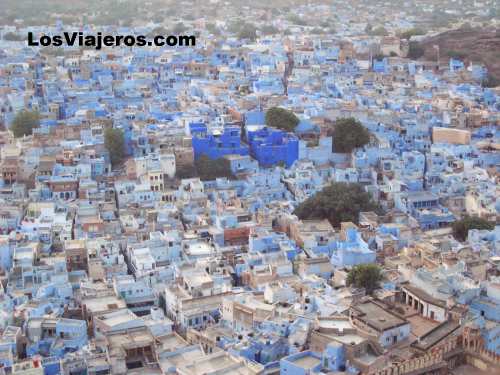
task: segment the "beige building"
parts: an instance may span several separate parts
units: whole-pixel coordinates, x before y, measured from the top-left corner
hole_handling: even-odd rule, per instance
[[[442,143],[461,144],[465,145],[466,144],[470,144],[471,140],[471,135],[470,131],[457,129],[453,129],[440,127],[433,127],[432,137],[433,143]]]

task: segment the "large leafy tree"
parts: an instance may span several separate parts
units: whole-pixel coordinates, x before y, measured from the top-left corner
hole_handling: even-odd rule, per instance
[[[185,25],[181,22],[179,22],[174,26],[173,31],[175,34],[179,34],[186,31],[188,29],[186,25]]]
[[[426,31],[420,28],[411,28],[401,33],[400,37],[403,39],[407,39],[408,40],[413,36],[425,35],[426,33]]]
[[[109,153],[112,166],[118,165],[122,163],[125,157],[125,140],[123,131],[121,129],[109,128],[105,130],[105,146]]]
[[[181,165],[177,167],[176,174],[177,178],[182,179],[198,177],[203,181],[209,181],[217,178],[224,177],[231,179],[235,178],[230,168],[230,163],[226,158],[210,159],[207,155],[203,155],[195,161],[194,165]]]
[[[353,118],[340,118],[335,121],[333,128],[329,129],[328,134],[333,137],[333,151],[339,153],[350,153],[354,149],[366,145],[370,140],[370,133],[359,121]]]
[[[280,107],[271,107],[266,113],[265,119],[266,125],[284,130],[290,132],[294,131],[294,130],[300,121],[298,117],[291,111]]]
[[[12,32],[7,32],[3,37],[4,40],[9,41],[21,41],[25,40],[26,37]]]
[[[348,273],[346,282],[348,286],[352,285],[358,288],[365,288],[366,292],[370,294],[378,287],[379,283],[382,279],[382,275],[381,270],[379,266],[375,264],[361,264],[353,267]]]
[[[240,39],[247,39],[251,41],[254,41],[257,37],[257,30],[256,26],[250,23],[244,23],[239,29],[237,33],[237,37]]]
[[[424,47],[418,42],[416,41],[410,41],[409,44],[408,58],[413,59],[418,59],[424,55],[425,51]]]
[[[234,178],[230,168],[230,161],[224,158],[212,159],[203,154],[195,163],[196,170],[198,175],[202,181],[214,180],[215,178],[226,177],[231,179]]]
[[[15,117],[11,126],[11,130],[16,138],[21,137],[25,135],[30,135],[33,133],[33,129],[39,127],[40,121],[39,113],[36,111],[30,111],[24,110],[17,113]]]
[[[360,212],[378,210],[378,205],[372,201],[371,196],[365,191],[361,185],[352,183],[333,183],[300,204],[296,209],[294,213],[301,219],[328,219],[332,226],[336,227],[340,227],[341,222],[345,222],[350,221],[356,223],[358,222],[358,217]]]
[[[494,223],[484,219],[477,217],[466,216],[459,220],[453,223],[452,227],[454,236],[457,240],[461,241],[465,241],[467,238],[469,229],[473,229],[490,230],[494,229],[495,225]]]
[[[376,36],[386,36],[388,35],[388,31],[382,26],[380,26],[375,28],[374,28],[370,30],[370,34]]]

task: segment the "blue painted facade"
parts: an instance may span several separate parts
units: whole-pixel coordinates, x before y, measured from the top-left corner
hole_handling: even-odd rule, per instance
[[[373,71],[377,73],[387,73],[389,69],[388,59],[387,58],[383,58],[378,60],[376,59],[373,60],[372,67]]]
[[[361,264],[371,263],[375,262],[376,257],[376,253],[368,248],[367,243],[361,238],[361,234],[354,228],[348,228],[346,231],[346,241],[338,241],[335,246],[331,259],[331,263],[335,266],[340,267],[344,267],[348,266],[350,267]]]
[[[318,354],[309,350],[301,352],[285,357],[280,360],[280,375],[302,375],[319,374],[322,368],[322,357]]]
[[[226,155],[230,155],[234,154],[239,155],[249,155],[249,147],[241,142],[241,129],[237,126],[225,126],[222,131],[208,131],[207,126],[201,123],[193,123],[189,125],[190,133],[192,136],[192,143],[195,159],[197,159],[203,155],[207,156],[211,159],[217,159]]]
[[[28,337],[33,341],[26,347],[26,352],[29,357],[38,354],[46,356],[53,356],[61,359],[66,353],[78,350],[87,344],[87,325],[85,321],[73,319],[57,319],[53,322],[41,318],[41,324],[38,330],[36,326],[28,325]],[[35,333],[39,331],[40,337]]]
[[[298,159],[299,141],[295,135],[280,130],[267,127],[265,127],[259,130],[248,132],[248,142],[250,146],[250,154],[258,161],[260,166],[265,167],[270,167],[282,164],[289,168]]]

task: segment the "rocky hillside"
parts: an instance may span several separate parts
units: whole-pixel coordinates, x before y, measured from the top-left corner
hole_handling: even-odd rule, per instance
[[[492,29],[460,28],[462,29],[451,30],[426,39],[420,44],[425,48],[424,58],[429,59],[436,59],[436,50],[432,47],[439,44],[440,50],[440,56],[442,61],[446,61],[453,56],[458,57],[467,62],[480,62],[486,65],[490,74],[500,81],[500,29]]]

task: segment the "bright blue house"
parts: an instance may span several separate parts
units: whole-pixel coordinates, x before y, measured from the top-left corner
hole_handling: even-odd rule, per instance
[[[193,123],[189,125],[190,132],[192,136],[192,143],[195,159],[197,159],[203,155],[207,155],[211,159],[217,159],[227,155],[248,155],[249,153],[248,146],[241,143],[241,129],[237,126],[227,126],[222,129],[218,128],[212,130],[208,130],[206,125],[202,123]]]
[[[260,166],[265,167],[270,167],[281,164],[289,167],[298,159],[299,141],[295,135],[280,130],[267,127],[255,131],[248,132],[248,140],[250,147],[250,154],[258,161]]]

